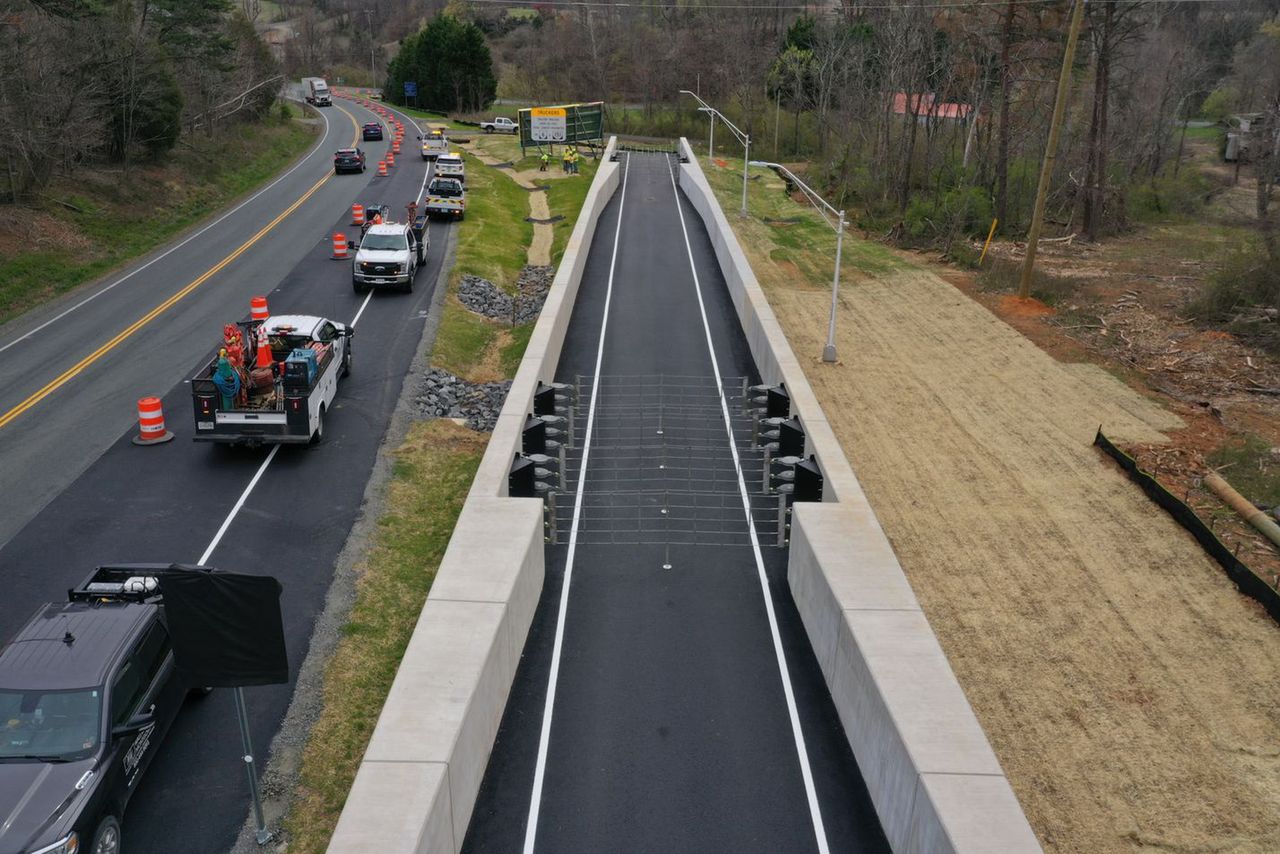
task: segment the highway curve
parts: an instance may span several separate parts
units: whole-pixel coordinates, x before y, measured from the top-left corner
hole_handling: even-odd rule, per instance
[[[579,388],[574,447],[567,452],[571,494],[556,500],[557,542],[547,548],[547,578],[464,844],[466,852],[877,852],[889,850],[786,583],[786,551],[777,545],[777,500],[760,494],[761,451],[753,447],[741,389],[759,379],[704,226],[674,182],[672,157],[623,153],[625,176],[599,220],[557,371],[557,380]]]
[[[115,561],[197,561],[242,499],[208,561],[213,566],[276,576],[284,585],[283,609],[292,673],[303,660],[341,548],[356,516],[371,468],[420,338],[452,225],[432,224],[430,256],[412,294],[352,292],[349,263],[331,260],[331,235],[347,228],[351,202],[385,202],[402,216],[404,204],[418,196],[428,170],[411,145],[390,177],[330,176],[332,149],[351,144],[357,125],[372,114],[342,99],[326,113],[329,129],[314,151],[276,184],[184,246],[136,266],[137,273],[105,291],[118,275],[9,323],[0,340],[0,478],[7,487],[0,496],[0,637],[10,637],[40,602],[60,599],[97,564]],[[247,316],[250,298],[265,293],[273,313],[312,312],[355,325],[353,370],[326,421],[324,441],[315,446],[250,451],[194,443],[188,379],[210,354],[225,323]],[[231,694],[217,690],[207,699],[189,702],[138,790],[123,822],[126,848],[131,854],[227,851],[249,809]],[[246,694],[257,752],[263,757],[291,699],[292,684],[248,690]],[[135,401],[147,393],[162,396],[168,426],[178,437],[168,445],[133,446]],[[257,240],[180,298],[172,299],[257,236]],[[373,164],[387,146],[375,142],[364,146]]]

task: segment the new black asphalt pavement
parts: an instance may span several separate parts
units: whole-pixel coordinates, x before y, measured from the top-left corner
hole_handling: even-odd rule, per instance
[[[554,852],[804,852],[820,850],[813,808],[819,811],[829,851],[851,852],[889,850],[785,582],[786,550],[777,546],[776,499],[758,494],[762,461],[743,410],[742,379],[759,380],[702,221],[672,182],[673,161],[662,155],[622,155],[629,174],[599,220],[556,378],[582,388],[575,419],[578,435],[568,455],[571,479],[583,496],[533,850]],[[557,500],[558,544],[547,547],[547,580],[463,848],[468,852],[510,852],[524,849],[563,587],[575,495]],[[814,797],[807,796],[797,747],[709,349],[708,333],[726,386],[735,447],[746,471],[762,561],[812,776]],[[581,462],[616,233],[618,239],[591,447],[584,479]],[[706,308],[705,330],[677,206],[683,213]]]
[[[245,317],[251,295],[266,294],[272,313],[314,313],[350,324],[365,299],[352,291],[350,261],[330,260],[333,232],[347,232],[352,201],[389,203],[397,214],[419,193],[427,166],[414,152],[412,126],[406,122],[410,145],[391,177],[335,176],[219,273],[0,430],[0,590],[0,638],[8,638],[41,602],[59,600],[97,564],[118,561],[194,561],[199,558],[269,452],[196,444],[188,380],[217,344],[223,324]],[[430,255],[412,294],[374,293],[355,328],[353,373],[341,384],[320,445],[281,448],[207,563],[221,568],[272,575],[284,582],[283,611],[292,674],[306,655],[315,617],[323,607],[336,559],[355,518],[376,455],[422,332],[451,225],[432,224]],[[96,291],[91,287],[4,328],[0,346],[12,344],[0,357],[0,410],[6,413],[231,253],[331,172],[332,149],[350,144],[357,124],[372,114],[339,99],[320,147],[286,180],[201,237],[58,321],[57,314]],[[227,851],[248,814],[248,796],[231,693],[220,690],[188,704],[140,785],[124,819],[125,850],[133,854]],[[246,690],[252,735],[262,759],[291,699],[292,684]],[[161,396],[173,443],[150,447],[134,446],[134,401],[146,393]],[[375,142],[365,146],[373,163],[387,146]],[[52,319],[37,335],[20,341],[24,333]]]

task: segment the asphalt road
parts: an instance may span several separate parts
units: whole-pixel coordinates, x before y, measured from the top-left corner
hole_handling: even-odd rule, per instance
[[[350,323],[361,310],[353,339],[353,371],[341,385],[320,445],[279,449],[207,562],[220,568],[274,575],[282,581],[285,630],[293,673],[306,655],[315,617],[322,608],[337,556],[357,515],[371,467],[420,337],[451,225],[431,225],[432,248],[412,294],[374,293],[367,303],[350,288],[350,263],[331,260],[331,235],[347,228],[352,201],[385,202],[398,212],[418,194],[428,170],[411,146],[389,178],[360,175],[330,177],[332,149],[350,144],[357,125],[371,114],[342,99],[326,113],[329,127],[316,149],[279,183],[197,238],[63,317],[58,315],[103,289],[93,286],[7,326],[0,338],[0,426],[0,541],[0,637],[9,637],[41,602],[60,599],[97,564],[116,561],[195,561],[203,553],[269,453],[195,443],[188,379],[211,353],[225,323],[246,316],[251,295],[267,294],[273,313],[312,313]],[[221,852],[231,847],[249,809],[231,693],[216,691],[181,714],[125,815],[124,837],[129,854],[182,851]],[[253,738],[262,757],[291,700],[292,684],[246,691]],[[217,265],[314,188],[314,192],[245,251],[189,293],[75,374],[77,363]],[[135,447],[134,404],[144,394],[162,395],[168,427],[178,438],[167,445]],[[67,379],[24,411],[19,408],[61,377]],[[364,145],[374,164],[386,144]]]
[[[776,545],[776,500],[758,494],[762,455],[751,444],[751,421],[743,414],[742,379],[754,384],[758,377],[701,220],[674,185],[668,157],[630,154],[627,177],[600,219],[558,369],[558,381],[581,385],[569,469],[577,494],[556,503],[560,545],[548,546],[546,583],[464,845],[466,852],[726,852],[885,851],[889,850],[786,584],[786,551]]]

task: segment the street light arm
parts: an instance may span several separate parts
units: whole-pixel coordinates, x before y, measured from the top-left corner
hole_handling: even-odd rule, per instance
[[[773,169],[782,173],[806,195],[833,229],[839,230],[844,221],[844,212],[836,209],[819,194],[811,188],[790,170],[781,164],[767,161],[758,161],[752,160],[749,165]],[[837,223],[832,223],[831,218],[827,216],[827,212],[837,219]]]
[[[693,91],[687,90],[680,90],[680,94],[686,94],[694,98],[702,105],[700,109],[707,111],[720,119],[735,135],[740,143],[745,145],[749,144],[749,136],[742,131],[718,110],[709,104]]]

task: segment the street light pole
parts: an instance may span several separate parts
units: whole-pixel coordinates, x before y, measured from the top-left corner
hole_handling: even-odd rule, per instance
[[[822,361],[826,363],[834,363],[838,360],[835,339],[842,252],[842,241],[846,223],[845,211],[837,210],[787,168],[781,164],[765,161],[749,161],[749,165],[770,168],[780,173],[803,192],[826,222],[835,230],[837,239],[827,339],[822,356]]]
[[[827,340],[822,357],[824,362],[833,363],[837,361],[837,354],[835,342],[836,323],[842,248],[842,241],[845,225],[845,215],[843,210],[838,214],[837,241],[835,260],[835,268],[832,289],[832,295]]]
[[[744,146],[744,162],[741,215],[745,217],[747,213],[747,206],[746,202],[748,174],[747,166],[750,161],[749,153],[750,137],[730,121],[720,112],[706,102],[695,92],[688,90],[680,90],[680,94],[686,94],[696,99],[700,105],[699,110],[708,113],[711,121],[711,134],[709,138],[709,164],[713,158],[713,151],[714,127],[716,118],[720,119]]]

